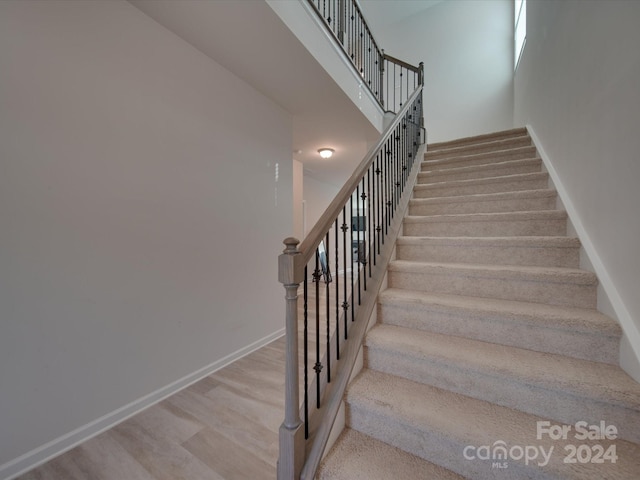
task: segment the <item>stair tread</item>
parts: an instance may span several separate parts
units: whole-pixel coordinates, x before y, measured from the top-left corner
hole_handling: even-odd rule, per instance
[[[569,282],[584,285],[597,285],[597,276],[591,272],[580,269],[561,267],[551,267],[508,265],[472,264],[460,263],[423,262],[404,260],[394,260],[389,263],[388,270],[393,271],[411,272],[420,273],[425,272],[439,274],[454,274],[481,277],[502,277],[515,278],[523,276],[527,276],[540,281],[557,282]]]
[[[427,149],[435,150],[445,148],[459,144],[480,143],[499,138],[520,137],[528,134],[526,127],[520,127],[501,131],[469,136],[446,141],[429,143]]]
[[[352,382],[347,393],[347,401],[350,409],[366,409],[368,418],[388,419],[377,426],[366,426],[374,431],[365,433],[381,437],[389,436],[387,424],[423,440],[413,454],[433,454],[424,447],[425,439],[430,439],[432,444],[445,444],[445,450],[450,453],[445,457],[437,456],[444,462],[468,470],[473,470],[474,476],[493,479],[499,471],[491,470],[491,459],[484,465],[480,459],[468,460],[463,457],[463,448],[470,445],[476,447],[486,445],[490,447],[500,440],[508,447],[534,445],[554,448],[551,462],[543,467],[534,462],[523,472],[524,465],[511,458],[505,478],[524,478],[526,474],[543,474],[542,478],[553,478],[559,474],[564,478],[622,478],[634,479],[640,469],[640,445],[617,439],[615,443],[618,459],[615,465],[589,463],[573,465],[561,463],[566,454],[563,447],[566,443],[594,444],[585,440],[576,441],[570,434],[567,441],[552,440],[546,434],[537,439],[537,422],[544,419],[540,417],[402,378],[392,375],[365,369]],[[605,447],[611,441],[595,441]]]
[[[412,356],[424,359],[429,358],[428,363],[440,362],[452,365],[456,365],[477,375],[489,375],[493,377],[501,377],[507,382],[515,382],[526,386],[531,385],[548,390],[562,390],[571,394],[590,398],[635,410],[640,414],[640,386],[619,367],[608,364],[588,361],[551,353],[545,353],[509,346],[495,344],[466,338],[421,331],[393,325],[378,325],[368,333],[365,344],[369,347],[382,348],[393,351],[402,356]]]
[[[567,219],[566,212],[558,210],[539,210],[535,211],[505,212],[483,213],[457,214],[421,215],[406,215],[403,222],[410,223],[446,222],[459,221],[493,221],[497,220],[502,221],[527,220],[538,219]]]
[[[460,480],[464,478],[452,472],[409,453],[350,428],[345,428],[335,445],[321,465],[318,480],[328,479],[335,480],[355,480],[364,478],[370,480],[387,480],[393,478],[423,480],[436,478],[442,480]]]
[[[417,205],[451,203],[462,203],[471,202],[494,201],[528,198],[547,198],[557,196],[557,191],[550,189],[535,189],[533,190],[522,190],[511,192],[488,193],[464,195],[452,196],[445,196],[433,198],[412,198],[409,203],[412,205]]]
[[[617,336],[621,335],[621,329],[617,322],[594,309],[552,305],[519,301],[426,292],[401,289],[389,288],[379,294],[379,303],[408,303],[448,309],[453,308],[503,316],[510,322],[534,322],[538,324],[544,324],[557,329],[575,330],[585,332],[596,330],[605,335]]]
[[[425,154],[424,158],[421,163],[420,170],[437,170],[445,168],[452,168],[456,166],[467,166],[485,164],[492,164],[507,161],[535,158],[537,157],[537,150],[532,146],[519,146],[501,150],[475,152],[459,152],[453,156],[431,155]],[[439,154],[442,152],[435,152]]]
[[[438,188],[460,187],[472,185],[518,181],[533,180],[543,178],[548,178],[548,173],[544,172],[536,172],[532,173],[525,173],[490,177],[459,180],[454,180],[441,182],[416,184],[413,189],[422,190]]]
[[[512,236],[490,237],[462,237],[458,236],[448,237],[408,236],[399,236],[396,242],[400,245],[425,245],[434,246],[438,245],[459,246],[486,246],[507,247],[511,246],[532,248],[536,247],[575,248],[579,248],[581,244],[578,238],[574,237],[558,236]]]
[[[515,136],[507,138],[499,138],[487,141],[457,145],[453,145],[449,147],[437,148],[427,149],[424,155],[426,159],[432,156],[440,157],[441,155],[452,156],[457,156],[466,152],[473,152],[502,151],[507,150],[521,146],[531,146],[531,138],[526,133],[519,136]]]
[[[418,178],[429,175],[433,176],[442,175],[446,175],[455,173],[474,172],[503,167],[530,165],[541,163],[541,159],[537,157],[532,157],[532,158],[512,160],[505,160],[497,162],[490,162],[481,164],[461,166],[432,170],[421,170],[418,175]]]

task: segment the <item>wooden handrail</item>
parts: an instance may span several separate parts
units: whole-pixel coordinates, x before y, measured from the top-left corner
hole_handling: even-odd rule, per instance
[[[384,145],[390,132],[394,130],[413,103],[422,93],[421,85],[411,96],[392,122],[385,130],[377,142],[368,152],[362,161],[354,171],[320,218],[299,246],[298,250],[302,255],[304,265],[311,259],[327,231],[330,229],[334,221],[355,190],[359,182],[371,165],[376,155]]]

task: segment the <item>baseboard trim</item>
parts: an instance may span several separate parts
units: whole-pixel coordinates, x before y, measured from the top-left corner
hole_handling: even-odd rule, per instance
[[[543,149],[542,144],[531,125],[527,125],[526,127],[556,189],[561,201],[581,243],[585,253],[600,283],[618,322],[623,330],[626,344],[621,345],[621,357],[620,366],[637,381],[640,382],[640,332],[617,290],[584,226],[572,201],[550,158]]]
[[[52,441],[0,466],[0,479],[9,480],[15,478],[90,439],[98,435],[147,408],[155,404],[221,369],[239,359],[253,352],[284,335],[285,331],[281,329],[254,342],[162,388],[155,391]]]

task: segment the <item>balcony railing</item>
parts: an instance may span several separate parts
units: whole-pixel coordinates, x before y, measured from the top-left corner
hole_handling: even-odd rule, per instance
[[[367,87],[383,109],[388,112],[397,113],[417,87],[423,84],[422,64],[418,67],[412,65],[385,54],[375,40],[356,1],[352,0],[307,0],[332,34],[336,42],[340,45]]]

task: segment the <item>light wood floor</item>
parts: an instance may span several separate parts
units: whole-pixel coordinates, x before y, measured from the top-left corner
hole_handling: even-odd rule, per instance
[[[224,368],[100,435],[22,476],[20,480],[50,479],[55,480],[195,480],[275,479],[278,453],[278,430],[284,414],[284,338],[281,338]]]
[[[278,430],[284,418],[284,401],[285,341],[284,336],[241,359],[64,454],[21,476],[17,480],[263,480],[275,479],[278,454]],[[316,361],[315,342],[318,337],[315,326],[315,286],[311,284],[309,292],[309,316],[308,341],[310,366]],[[327,293],[323,284],[319,292],[321,319],[320,330],[321,334],[320,357],[324,357],[326,350],[325,302]],[[299,326],[300,344],[299,361],[301,402],[303,389],[303,304],[299,300]],[[335,301],[335,282],[330,285],[331,302]],[[335,318],[331,318],[329,328],[332,336],[335,330]],[[310,376],[311,399],[315,395],[314,382]]]

